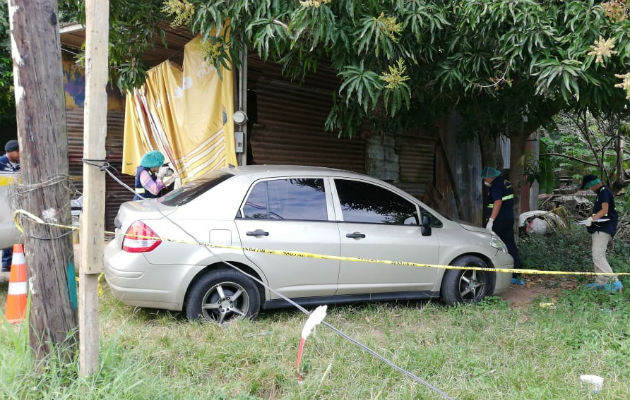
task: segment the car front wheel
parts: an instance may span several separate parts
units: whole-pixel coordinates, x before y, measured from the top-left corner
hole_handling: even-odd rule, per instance
[[[444,275],[441,286],[441,299],[445,304],[450,305],[461,303],[476,303],[494,292],[495,273],[486,271],[466,270],[447,270]],[[488,268],[488,265],[484,260],[476,256],[468,255],[457,259],[451,264],[457,266],[463,266]]]
[[[185,307],[186,317],[193,320],[201,317],[209,321],[225,324],[237,319],[256,317],[260,307],[260,294],[257,286],[251,279],[235,270],[219,269],[206,274],[194,283],[189,293]]]

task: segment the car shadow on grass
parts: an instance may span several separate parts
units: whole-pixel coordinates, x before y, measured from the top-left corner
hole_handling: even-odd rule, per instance
[[[337,304],[327,305],[327,311],[329,315],[333,313],[347,317],[353,314],[368,314],[372,312],[376,313],[387,312],[395,313],[400,311],[413,309],[422,310],[430,304],[442,304],[435,300],[422,299],[422,300],[379,301],[355,303]],[[257,320],[271,322],[279,322],[288,320],[296,317],[302,315],[301,311],[293,307],[279,309],[265,310],[261,311],[258,315]],[[304,306],[308,311],[312,311],[318,306]]]

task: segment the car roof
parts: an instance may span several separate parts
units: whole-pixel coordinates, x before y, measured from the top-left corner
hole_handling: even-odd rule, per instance
[[[320,176],[324,177],[331,176],[336,176],[374,179],[366,175],[354,172],[338,169],[322,167],[291,165],[249,165],[243,166],[225,168],[222,170],[237,176],[242,175],[256,178],[260,178],[278,176]]]

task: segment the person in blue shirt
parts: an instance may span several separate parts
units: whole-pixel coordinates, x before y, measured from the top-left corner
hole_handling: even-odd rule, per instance
[[[0,171],[7,172],[18,172],[20,169],[20,159],[18,141],[16,140],[11,140],[6,143],[5,148],[6,154],[0,157]]]
[[[515,241],[513,228],[514,224],[514,196],[512,186],[510,182],[502,177],[500,171],[491,167],[487,167],[482,170],[482,177],[485,186],[489,188],[488,195],[488,199],[485,210],[485,217],[487,218],[486,229],[495,232],[505,244],[509,253],[512,257],[514,261],[514,268],[521,268],[521,263],[518,250]],[[515,273],[512,279],[512,284],[523,285],[526,283]]]
[[[5,148],[6,154],[0,157],[0,171],[4,172],[15,173],[19,172],[20,168],[20,163],[19,146],[17,140],[11,140],[6,143]],[[12,260],[12,248],[2,249],[2,272],[9,272]]]
[[[133,200],[149,199],[159,197],[164,194],[164,189],[173,183],[175,177],[172,170],[166,165],[164,165],[164,155],[158,151],[150,151],[143,156],[137,169],[135,180],[135,194]]]
[[[597,176],[593,175],[585,175],[582,180],[582,189],[588,189],[592,191],[597,195],[591,216],[585,222],[588,231],[592,236],[592,257],[594,265],[594,271],[600,273],[614,273],[606,258],[606,253],[608,244],[612,239],[616,232],[618,220],[618,215],[615,209],[614,195],[607,186],[603,184]],[[603,289],[612,292],[620,292],[623,286],[616,276],[597,276],[595,282],[587,285],[587,288]]]

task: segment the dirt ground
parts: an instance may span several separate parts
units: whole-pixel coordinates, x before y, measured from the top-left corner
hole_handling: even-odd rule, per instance
[[[525,308],[539,298],[549,298],[553,299],[559,297],[563,290],[573,289],[577,287],[578,283],[574,278],[561,276],[543,276],[525,277],[526,285],[524,286],[513,285],[499,296],[505,300],[514,308]],[[542,301],[541,306],[545,305],[547,301]]]

